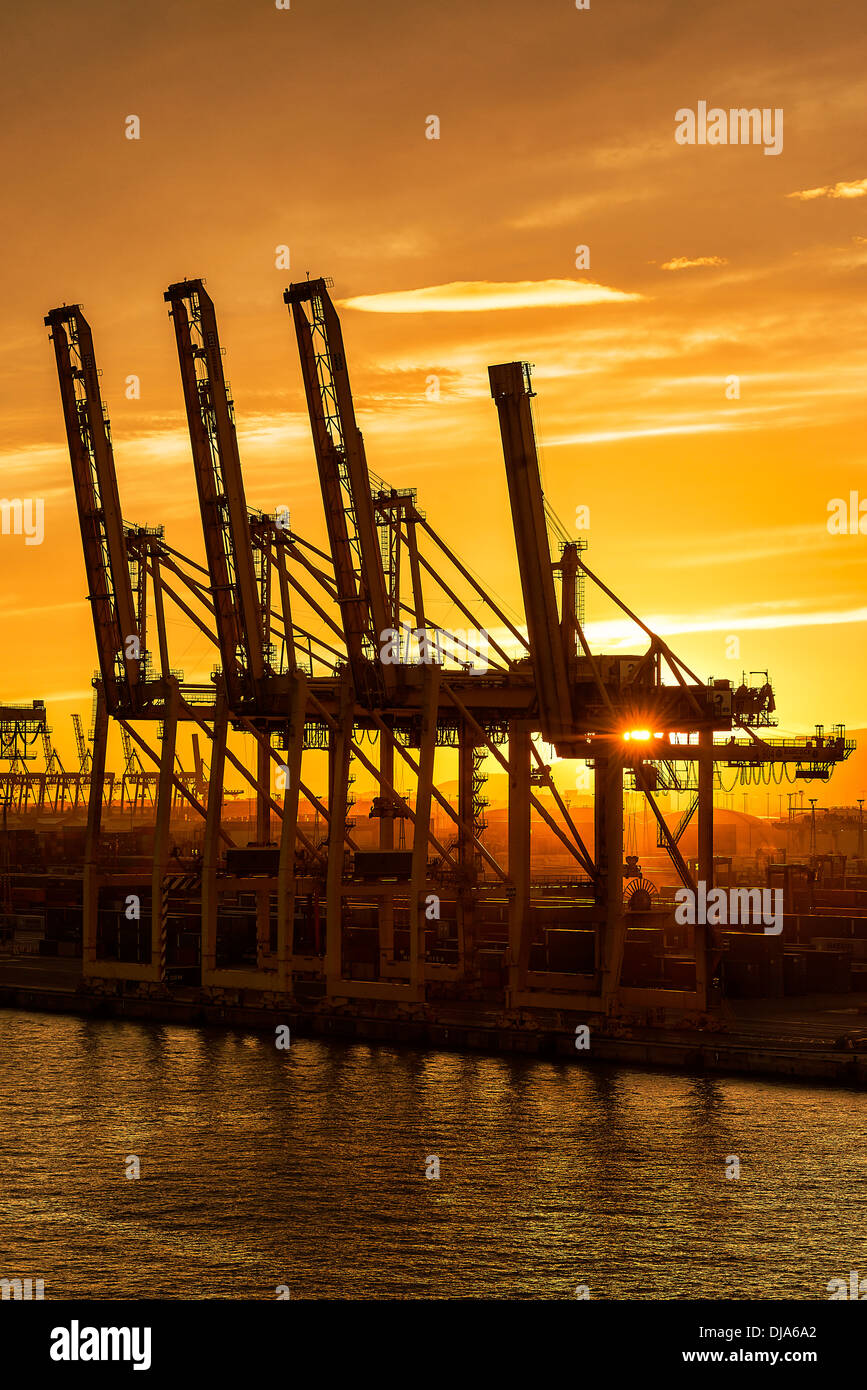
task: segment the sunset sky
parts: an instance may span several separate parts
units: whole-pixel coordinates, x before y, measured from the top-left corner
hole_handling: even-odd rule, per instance
[[[158,0],[139,6],[49,3],[6,11],[3,51],[2,496],[45,498],[45,543],[0,536],[0,699],[45,699],[62,754],[71,748],[70,712],[88,713],[95,654],[54,362],[42,316],[60,302],[81,302],[93,330],[127,520],[165,524],[168,541],[200,559],[202,546],[174,341],[162,290],[183,276],[204,276],[217,309],[251,506],[289,506],[294,528],[321,542],[324,526],[293,331],[281,294],[289,279],[332,275],[370,467],[396,485],[414,486],[430,522],[514,610],[520,594],[489,363],[532,361],[545,494],[569,530],[580,505],[590,507],[588,563],[705,678],[770,668],[783,732],[806,732],[817,721],[867,727],[867,536],[828,535],[828,502],[866,491],[864,389],[867,360],[867,146],[864,111],[865,22],[862,5],[595,0],[582,12],[569,0],[500,3],[294,0],[286,12],[263,0]],[[675,111],[697,106],[783,108],[784,150],[676,144]],[[629,638],[591,598],[587,627],[597,649]],[[190,678],[200,675],[193,649],[173,653]],[[290,246],[291,271],[275,268],[276,247]],[[141,377],[141,399],[124,398],[129,374]],[[589,246],[590,268],[575,269],[576,245]],[[136,114],[142,138],[126,140],[124,122]],[[428,116],[440,118],[440,139],[425,138]],[[431,374],[442,383],[439,402],[424,393]],[[740,638],[740,659],[725,656],[730,635]],[[740,378],[740,400],[725,397],[730,377]]]

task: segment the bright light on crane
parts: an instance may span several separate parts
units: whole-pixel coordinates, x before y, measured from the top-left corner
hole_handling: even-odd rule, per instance
[[[651,732],[648,730],[634,730],[632,731],[624,732],[623,737],[625,741],[635,741],[643,742],[651,740]]]

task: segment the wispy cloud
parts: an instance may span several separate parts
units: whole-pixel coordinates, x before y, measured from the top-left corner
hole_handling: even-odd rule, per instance
[[[507,225],[522,231],[544,229],[578,222],[590,215],[623,204],[633,204],[659,195],[652,183],[644,188],[638,188],[634,181],[625,181],[621,187],[608,187],[597,192],[580,196],[558,196],[527,207],[507,219]]]
[[[649,628],[663,638],[721,632],[770,631],[867,623],[867,607],[853,609],[794,613],[778,611],[755,615],[732,612],[720,616],[696,617],[680,617],[652,615],[645,619]],[[628,649],[644,636],[640,630],[626,618],[587,624],[586,630],[587,639],[607,649],[620,647]]]
[[[867,195],[867,178],[859,180],[851,181],[839,181],[833,185],[828,185],[811,189],[801,190],[790,193],[787,197],[805,201],[821,198],[844,199],[850,199],[859,198]]]
[[[570,445],[603,443],[623,441],[628,439],[672,435],[685,435],[725,431],[737,427],[723,422],[714,422],[664,426],[615,431],[605,431],[573,435],[546,441],[546,448]]]
[[[716,536],[713,545],[709,546],[705,538],[696,537],[692,545],[687,545],[685,550],[672,551],[657,562],[669,568],[691,568],[695,566],[719,566],[721,553],[725,555],[727,564],[741,563],[787,555],[798,552],[823,550],[829,544],[834,545],[835,538],[829,536],[823,518],[816,524],[792,526],[758,530],[730,532]]]
[[[859,268],[867,262],[867,237],[856,235],[852,237],[852,248],[844,248],[834,253],[834,263],[845,269]]]
[[[727,258],[716,256],[691,258],[685,257],[676,257],[662,264],[661,269],[667,271],[676,271],[699,267],[714,267],[728,264]]]
[[[43,604],[2,609],[4,619],[21,618],[31,619],[36,615],[51,614],[67,610],[81,610],[83,600],[77,599],[64,602],[52,602],[48,604]]]
[[[663,638],[719,633],[737,633],[859,624],[867,622],[867,607],[794,612],[783,610],[790,606],[785,601],[776,608],[771,603],[760,605],[768,611],[753,613],[743,611],[700,615],[649,614],[644,618],[650,630]],[[643,653],[649,640],[643,630],[625,616],[586,622],[583,630],[590,645],[599,652],[635,651]],[[506,628],[489,628],[490,635],[509,655],[520,656],[522,652],[513,635]],[[517,623],[518,631],[527,636],[526,624]]]
[[[511,309],[585,306],[611,302],[623,302],[641,299],[641,294],[621,291],[590,281],[551,279],[539,281],[496,282],[480,281],[461,281],[409,290],[359,296],[341,301],[341,307],[356,309],[364,312],[398,314],[438,313],[460,313]]]

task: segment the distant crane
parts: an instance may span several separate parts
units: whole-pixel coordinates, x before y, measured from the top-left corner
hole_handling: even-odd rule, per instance
[[[137,751],[133,746],[131,736],[125,728],[121,726],[121,737],[124,754],[124,770],[121,781],[120,800],[120,808],[123,812],[125,802],[129,805],[133,815],[147,804],[153,805],[155,792],[158,781],[158,773],[149,773],[145,770]]]
[[[81,716],[77,713],[73,713],[72,717],[79,760],[79,771],[85,775],[89,775],[92,764],[92,756],[83,731]]]

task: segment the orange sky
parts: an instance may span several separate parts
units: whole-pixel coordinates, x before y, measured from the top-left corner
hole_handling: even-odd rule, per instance
[[[127,519],[165,525],[169,541],[199,558],[202,549],[172,329],[161,292],[182,276],[205,276],[219,316],[251,506],[289,505],[294,527],[315,540],[325,534],[293,333],[281,290],[307,272],[333,276],[341,314],[370,468],[396,484],[415,486],[430,521],[513,608],[520,599],[497,422],[486,365],[521,358],[533,361],[545,493],[568,528],[580,505],[590,506],[588,562],[706,678],[770,667],[784,731],[806,731],[817,721],[867,725],[864,646],[866,537],[827,534],[828,501],[867,489],[863,439],[867,169],[863,106],[864,18],[861,4],[698,4],[596,0],[583,12],[564,1],[425,4],[292,0],[292,9],[224,0],[136,6],[51,3],[7,13],[3,61],[4,246],[0,402],[3,496],[44,498],[46,536],[39,548],[0,536],[0,698],[46,700],[61,752],[71,747],[70,711],[89,712],[94,649],[52,350],[41,319],[56,303],[81,302],[93,329]],[[683,146],[674,141],[675,111],[698,104],[784,109],[784,148]],[[589,634],[609,646],[625,634],[601,625],[612,613],[590,602]],[[200,674],[193,648],[173,655],[191,680]],[[291,272],[275,268],[275,247],[290,245]],[[575,245],[590,246],[590,270],[575,270]],[[140,116],[141,140],[123,137],[127,115]],[[140,376],[141,400],[125,400],[125,379]],[[428,115],[440,117],[441,139],[424,138]],[[429,375],[441,378],[441,400],[425,399]],[[739,376],[741,400],[726,400],[726,378]],[[740,660],[726,658],[729,635],[740,637]],[[575,294],[583,280],[607,291]]]

